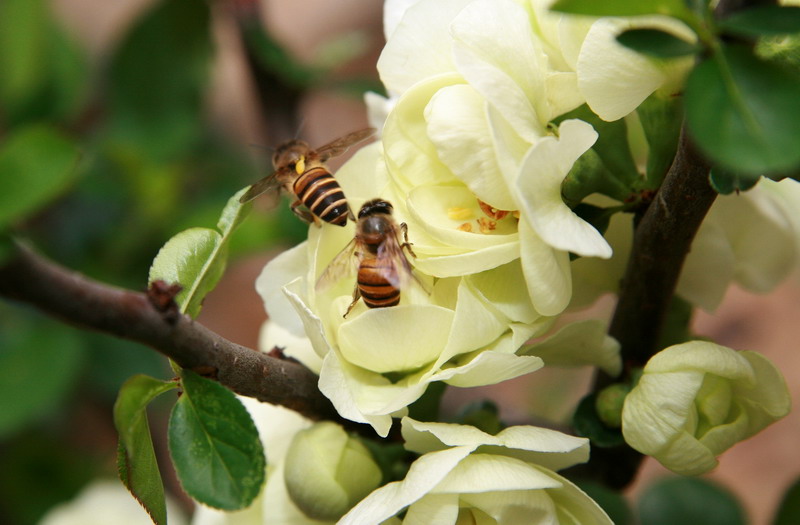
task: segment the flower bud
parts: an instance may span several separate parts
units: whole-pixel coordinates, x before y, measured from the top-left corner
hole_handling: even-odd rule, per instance
[[[622,421],[622,411],[625,399],[631,388],[625,384],[617,383],[608,386],[599,392],[595,401],[595,407],[599,418],[608,428],[620,428]]]
[[[638,383],[626,398],[622,415],[622,431],[627,443],[644,454],[650,455],[674,472],[686,475],[696,475],[709,471],[718,464],[716,457],[739,441],[749,438],[789,412],[790,398],[784,379],[774,365],[758,353],[749,351],[738,352],[706,341],[691,341],[662,350],[648,362]]]
[[[297,433],[287,453],[284,475],[284,479],[288,494],[297,507],[311,519],[335,521],[380,484],[382,473],[367,448],[357,439],[349,436],[340,426],[330,422],[323,422]]]

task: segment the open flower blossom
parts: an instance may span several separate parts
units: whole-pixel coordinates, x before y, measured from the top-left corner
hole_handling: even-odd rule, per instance
[[[493,436],[470,426],[439,423],[422,423],[409,418],[403,418],[403,433],[406,448],[423,455],[412,464],[404,480],[388,484],[374,491],[342,518],[340,525],[376,523],[457,523],[540,524],[559,523],[563,525],[594,524],[612,524],[611,520],[595,502],[569,481],[554,472],[589,459],[588,439],[569,436],[552,430],[528,426],[509,427]],[[403,519],[395,515],[405,510]]]
[[[736,443],[752,436],[787,414],[790,408],[790,397],[784,378],[771,362],[758,353],[750,351],[739,352],[706,341],[691,341],[662,350],[649,360],[638,383],[626,398],[622,415],[622,432],[627,443],[640,452],[652,456],[672,471],[686,475],[697,475],[713,469],[718,463],[716,457]]]
[[[511,261],[478,274],[434,279],[417,270],[418,280],[402,291],[399,306],[369,309],[360,301],[345,319],[344,315],[351,300],[355,278],[343,279],[324,291],[317,290],[314,284],[335,255],[353,238],[353,225],[342,228],[311,228],[308,241],[278,256],[266,266],[256,285],[270,316],[261,347],[280,345],[320,375],[319,387],[344,418],[371,424],[381,436],[388,433],[393,415],[398,416],[436,380],[463,387],[492,384],[537,370],[544,362],[536,355],[537,345],[526,346],[523,352],[517,352],[529,339],[545,335],[555,318],[540,315],[531,304],[527,292],[521,285],[523,272],[519,261]],[[381,175],[381,144],[364,147],[336,175],[352,206],[357,207],[367,199],[386,193],[387,178]],[[613,363],[614,343],[596,331],[575,327],[565,344],[564,355],[572,355],[572,364]],[[417,233],[409,228],[409,237],[416,249]],[[304,335],[311,344],[302,343]]]

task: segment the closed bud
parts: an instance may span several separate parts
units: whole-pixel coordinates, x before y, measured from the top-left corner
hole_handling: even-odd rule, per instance
[[[617,428],[621,427],[622,415],[622,411],[626,396],[630,391],[630,387],[624,384],[616,383],[609,386],[600,391],[595,400],[595,407],[599,418],[608,428]]]
[[[336,423],[324,422],[298,432],[288,450],[284,473],[284,479],[288,494],[297,507],[311,519],[335,521],[380,484],[382,473],[368,450],[358,439],[351,437]]]

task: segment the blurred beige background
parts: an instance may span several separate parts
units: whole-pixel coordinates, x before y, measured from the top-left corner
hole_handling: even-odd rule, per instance
[[[730,290],[721,308],[713,315],[702,313],[696,318],[695,331],[731,348],[758,350],[774,361],[785,375],[796,406],[800,401],[800,353],[798,349],[800,310],[800,274],[795,275],[770,296],[755,296],[737,289]],[[347,70],[374,75],[375,64],[383,42],[381,23],[382,3],[378,0],[263,0],[264,19],[273,34],[299,58],[312,61],[326,41],[350,32],[358,31],[358,41],[365,44],[366,52],[357,60],[346,65]],[[708,476],[730,488],[743,502],[754,525],[768,524],[786,487],[800,475],[800,415],[794,410],[788,417],[721,456],[721,465]],[[470,400],[491,397],[501,406],[503,418],[512,422],[523,422],[533,414],[563,423],[590,380],[586,371],[568,371],[558,374],[541,372],[493,387],[450,391],[446,397],[446,406],[453,409]],[[243,144],[264,144],[265,125],[253,109],[253,92],[228,13],[217,3],[215,28],[219,47],[208,111],[222,129]],[[207,298],[200,322],[236,342],[255,348],[259,327],[266,317],[262,304],[254,290],[254,280],[274,251],[233,263],[217,289]],[[152,0],[54,0],[54,8],[99,64],[130,22]],[[312,144],[319,144],[367,124],[362,102],[322,91],[311,93],[302,103],[303,134]],[[648,462],[629,493],[635,494],[650,481],[667,473],[655,462]],[[611,300],[603,300],[592,311],[610,316]],[[267,168],[268,155],[255,149],[252,154]],[[345,159],[336,159],[334,168]]]

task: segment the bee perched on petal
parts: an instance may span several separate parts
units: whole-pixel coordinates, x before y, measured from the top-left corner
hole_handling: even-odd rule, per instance
[[[254,184],[250,188],[240,199],[240,203],[245,203],[268,191],[282,187],[297,198],[291,205],[292,212],[306,222],[320,225],[320,220],[344,227],[348,218],[355,220],[340,186],[325,164],[329,159],[342,154],[351,146],[368,138],[375,132],[375,128],[366,128],[346,135],[316,149],[311,148],[305,141],[294,139],[281,144],[277,147],[272,159],[274,171]]]
[[[412,272],[412,268],[404,251],[416,258],[407,235],[407,225],[403,223],[397,224],[392,216],[393,207],[390,202],[380,199],[373,199],[363,204],[359,211],[355,236],[334,258],[319,278],[315,286],[319,292],[344,277],[356,273],[357,277],[353,293],[353,299],[344,315],[345,318],[361,298],[369,309],[394,306],[399,303],[401,290],[409,285],[412,279],[418,281]]]

